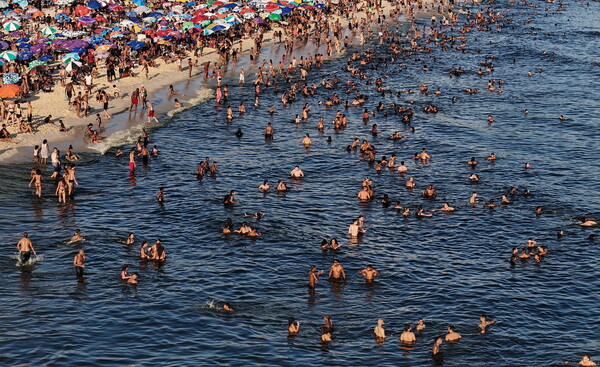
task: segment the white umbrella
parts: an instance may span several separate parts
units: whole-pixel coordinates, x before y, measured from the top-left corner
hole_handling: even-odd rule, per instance
[[[72,60],[66,65],[65,70],[69,72],[73,70],[74,69],[79,68],[82,64],[82,63],[78,61]]]
[[[136,7],[133,11],[138,14],[144,13],[149,11],[151,9],[147,7],[142,5],[143,6],[140,6]]]

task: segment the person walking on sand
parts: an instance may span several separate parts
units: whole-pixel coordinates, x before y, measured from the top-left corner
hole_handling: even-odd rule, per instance
[[[159,122],[157,118],[155,116],[155,111],[153,105],[150,101],[146,101],[146,104],[148,108],[148,115],[147,113],[148,121],[146,122],[151,123],[151,119],[155,119],[153,120],[157,123]]]

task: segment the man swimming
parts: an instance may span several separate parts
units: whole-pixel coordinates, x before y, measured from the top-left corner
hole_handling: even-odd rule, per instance
[[[300,178],[304,177],[304,173],[303,172],[299,167],[300,166],[295,166],[295,167],[290,173],[291,177],[296,178]]]
[[[450,342],[454,342],[459,341],[462,337],[460,334],[455,331],[455,327],[451,325],[447,328],[448,333],[445,337],[445,341]]]
[[[84,239],[81,235],[81,231],[78,229],[77,229],[72,237],[69,242],[74,242],[85,241],[85,237]]]
[[[374,328],[374,332],[375,338],[379,339],[383,339],[386,337],[384,327],[383,329],[384,321],[383,319],[378,319],[378,322],[376,327]]]

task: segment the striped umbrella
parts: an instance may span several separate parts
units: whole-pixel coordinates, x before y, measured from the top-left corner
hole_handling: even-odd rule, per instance
[[[10,19],[12,20],[7,20],[7,21],[3,23],[3,29],[10,32],[18,30],[20,27],[21,29],[21,25],[18,21],[14,20]]]
[[[44,27],[40,30],[42,34],[47,36],[56,33],[58,30],[56,28],[49,26],[45,26],[47,27]]]
[[[70,62],[79,60],[80,58],[80,56],[76,53],[68,53],[62,57],[62,62],[66,64],[70,63]]]
[[[5,51],[1,53],[0,54],[0,58],[4,59],[8,61],[12,61],[16,59],[18,56],[19,55],[15,52],[11,51]]]
[[[65,70],[69,72],[80,67],[82,64],[82,63],[78,61],[73,60],[66,64]]]

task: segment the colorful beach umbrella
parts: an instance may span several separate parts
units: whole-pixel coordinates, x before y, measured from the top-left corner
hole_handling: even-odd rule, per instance
[[[6,84],[1,87],[0,88],[0,97],[3,98],[14,98],[18,93],[20,89],[21,88],[17,85],[13,84]]]
[[[19,59],[17,60],[28,60],[32,58],[33,58],[33,52],[29,51],[24,51],[20,53],[19,53],[17,58]]]
[[[18,56],[18,54],[16,52],[12,51],[5,51],[1,53],[0,54],[0,58],[4,59],[8,61],[12,61],[16,59]]]
[[[16,84],[21,80],[21,76],[17,73],[12,73],[8,72],[10,73],[4,73],[3,78],[2,80],[4,84]]]
[[[14,20],[10,19],[12,20],[7,20],[7,21],[3,23],[3,29],[9,32],[19,30],[17,29],[21,28],[21,24],[18,21]]]
[[[28,68],[31,69],[35,68],[33,67],[42,66],[46,66],[46,62],[40,61],[39,59],[37,60],[32,61],[28,64]]]
[[[48,36],[53,34],[57,32],[58,31],[57,28],[56,28],[49,26],[44,26],[40,31],[42,34]]]
[[[73,60],[66,64],[65,70],[69,72],[80,67],[81,67],[82,63],[78,61]]]

